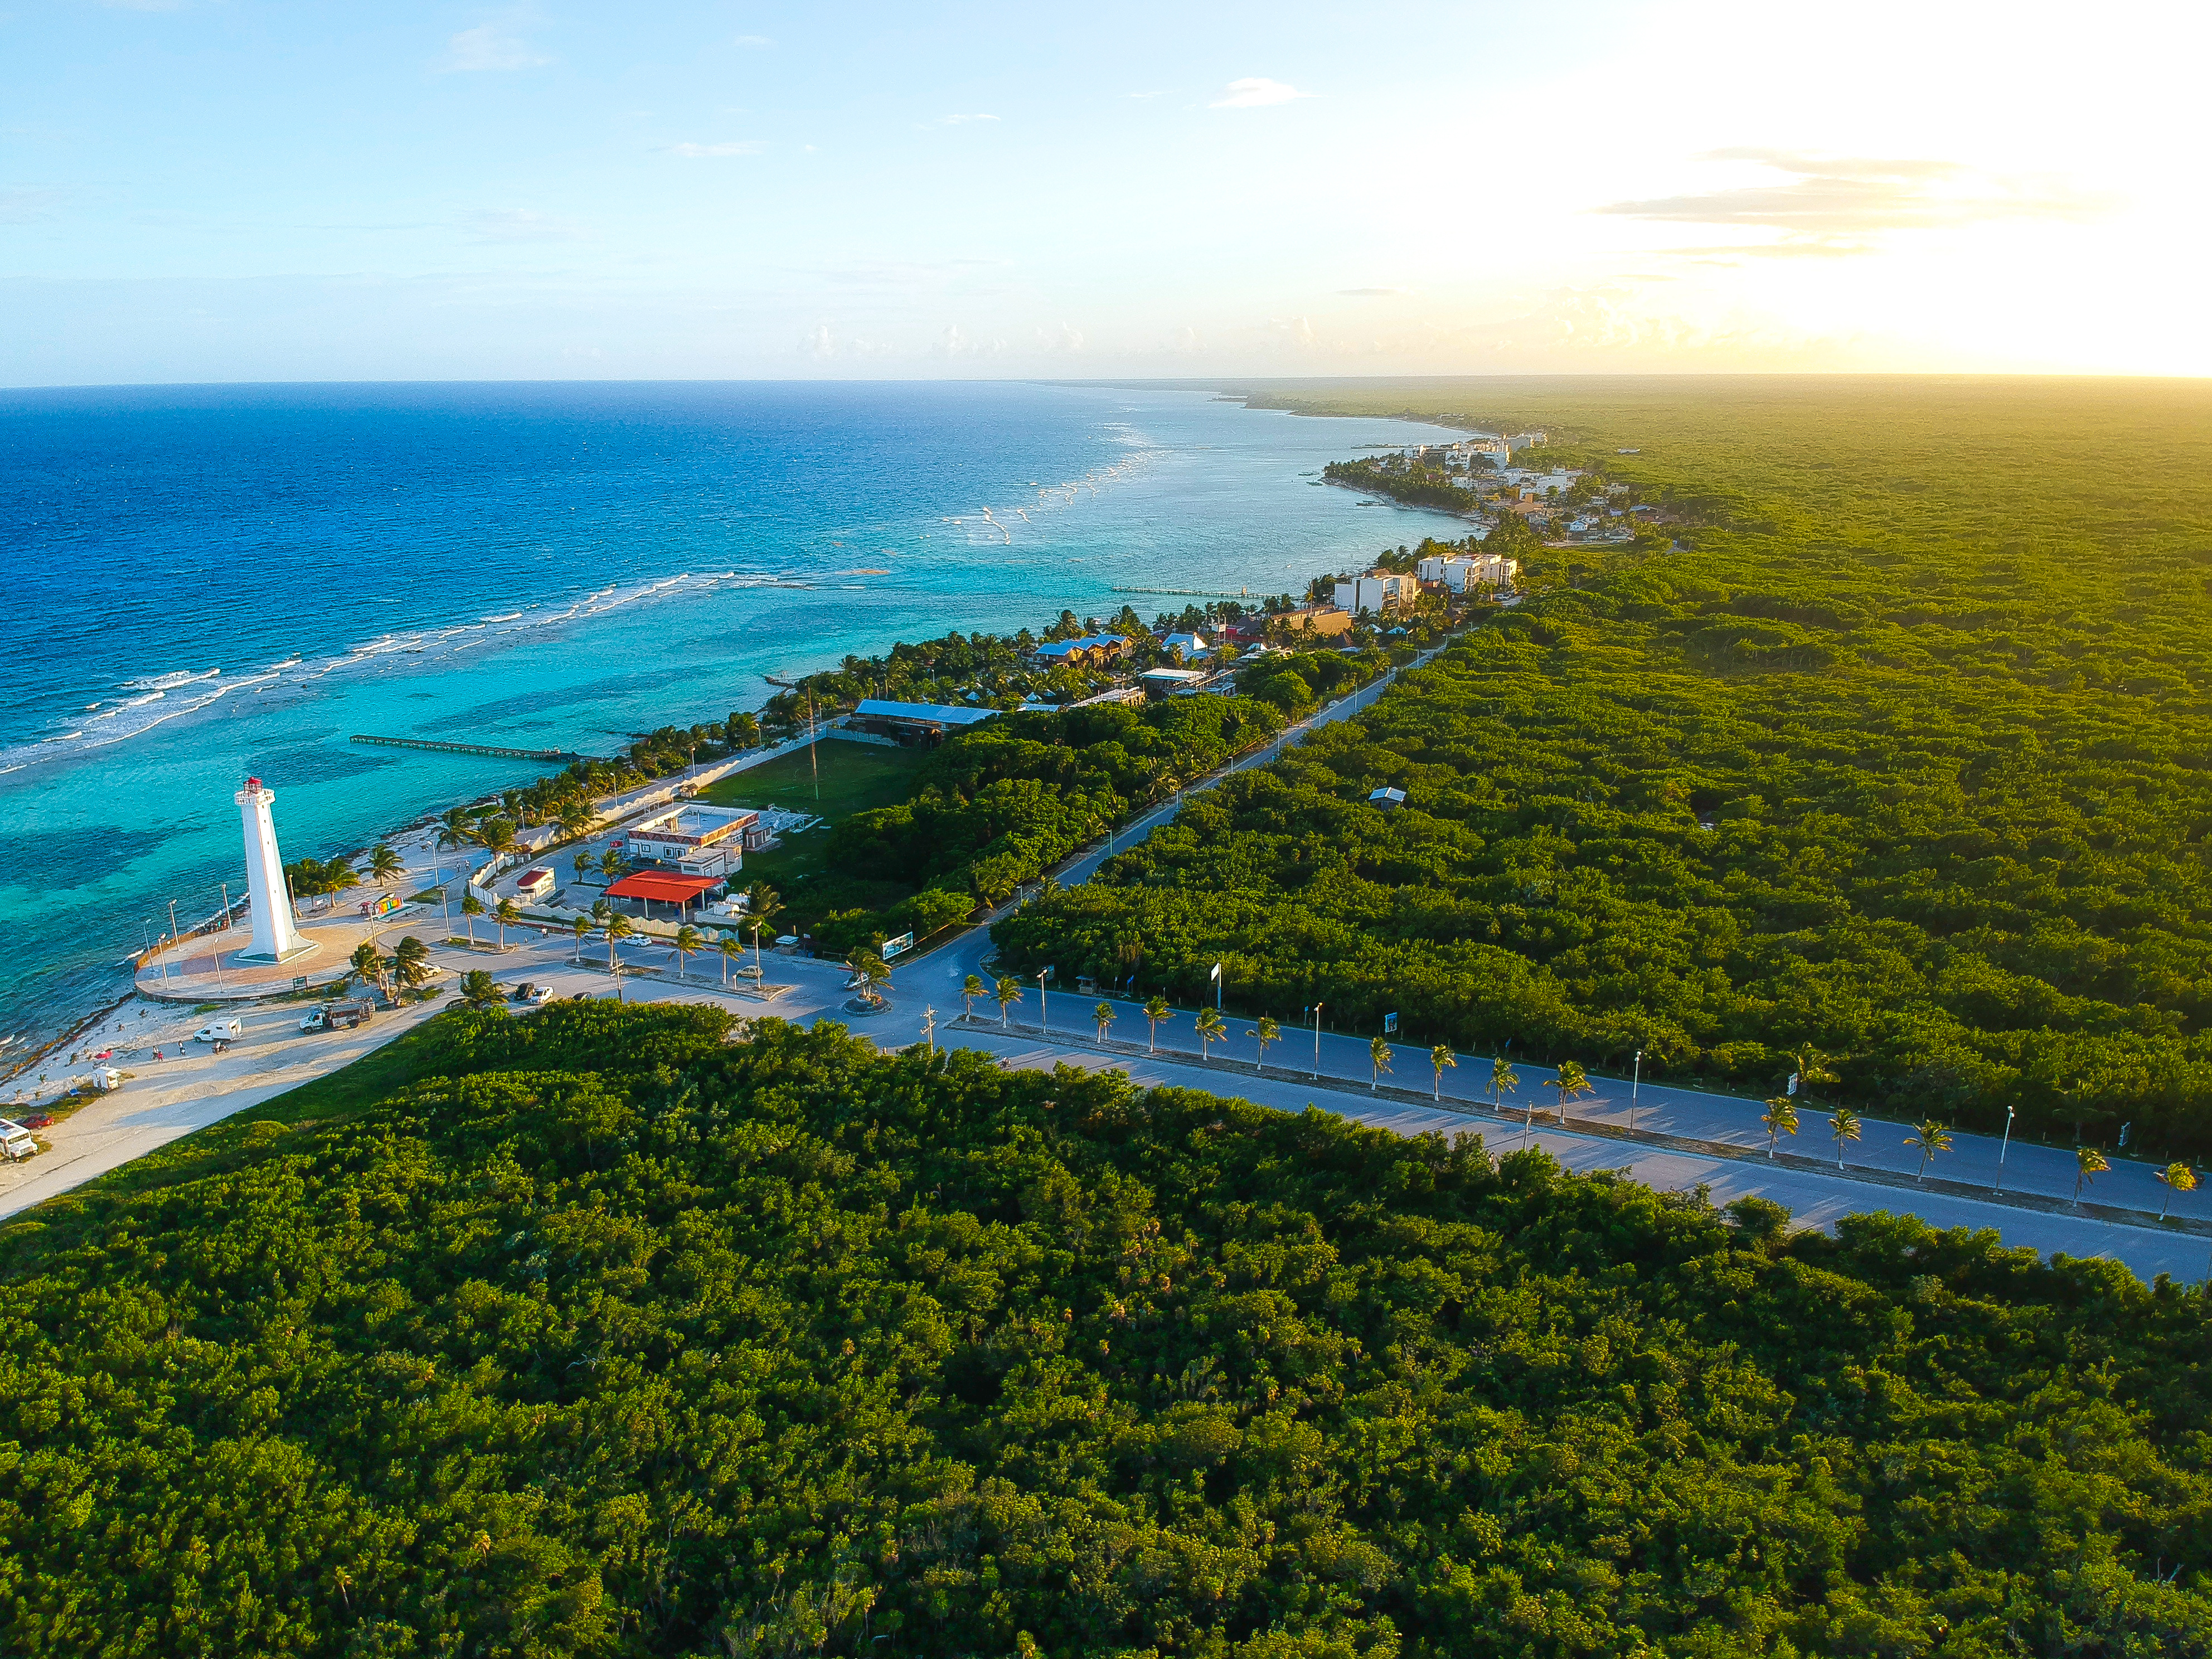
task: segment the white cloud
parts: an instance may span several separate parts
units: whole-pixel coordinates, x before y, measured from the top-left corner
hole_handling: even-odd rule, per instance
[[[1040,327],[1035,331],[1038,349],[1042,353],[1071,355],[1082,352],[1086,343],[1084,332],[1064,322],[1055,331]]]
[[[692,142],[681,143],[669,147],[669,154],[685,158],[709,158],[760,155],[769,148],[766,141],[753,140],[702,143]]]
[[[945,329],[939,341],[931,349],[931,356],[946,359],[988,358],[1001,356],[1006,349],[1005,340],[999,338],[983,340],[969,336],[957,325],[951,325]]]
[[[1890,231],[1944,228],[2004,219],[2084,219],[2107,209],[2111,202],[2049,179],[1997,178],[1953,161],[1926,159],[1831,158],[1735,146],[1705,155],[1704,161],[1753,165],[1765,176],[1715,189],[1657,198],[1613,202],[1595,212],[1666,222],[1779,231],[1782,240],[1726,247],[1677,250],[1692,254],[1814,256],[1871,252],[1866,238]]]
[[[769,37],[753,34],[736,36],[731,44],[742,48],[753,49],[765,49],[772,46],[775,42]]]
[[[539,66],[550,61],[513,30],[514,17],[495,20],[452,35],[447,44],[447,57],[434,66],[441,72],[510,71]]]
[[[469,215],[464,223],[478,240],[501,242],[573,241],[584,239],[586,234],[580,227],[532,210],[521,209],[499,210],[485,209]]]
[[[1313,96],[1290,85],[1264,77],[1245,77],[1231,82],[1222,94],[1209,106],[1214,108],[1243,108],[1272,106]]]

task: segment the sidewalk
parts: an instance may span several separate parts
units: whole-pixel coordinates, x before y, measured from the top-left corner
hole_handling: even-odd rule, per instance
[[[1123,1040],[963,1013],[948,1022],[949,1028],[1038,1039],[1052,1044],[1175,1065],[1217,1081],[1204,1085],[1213,1091],[1241,1076],[1290,1084],[1371,1101],[1386,1101],[1445,1111],[1474,1121],[1493,1122],[1508,1133],[1549,1128],[1918,1192],[1964,1198],[2048,1214],[2062,1214],[2212,1239],[2212,1219],[2178,1216],[2088,1200],[2074,1202],[2042,1193],[2008,1191],[1931,1175],[1923,1178],[1865,1164],[1852,1164],[1763,1147],[1634,1127],[1528,1103],[1503,1107],[1373,1079],[1363,1086],[1355,1077],[1228,1058],[1207,1058]]]

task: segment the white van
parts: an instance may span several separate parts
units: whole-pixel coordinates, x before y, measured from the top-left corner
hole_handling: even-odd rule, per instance
[[[200,1029],[195,1035],[194,1041],[210,1042],[238,1039],[242,1036],[242,1020],[237,1018],[212,1022]]]
[[[11,1162],[35,1155],[39,1149],[35,1140],[30,1131],[14,1121],[0,1118],[0,1152]]]

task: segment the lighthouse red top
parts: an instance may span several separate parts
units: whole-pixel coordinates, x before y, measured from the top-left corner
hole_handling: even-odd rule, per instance
[[[250,776],[246,781],[246,789],[250,793],[258,793],[262,787],[261,781],[257,777]]]

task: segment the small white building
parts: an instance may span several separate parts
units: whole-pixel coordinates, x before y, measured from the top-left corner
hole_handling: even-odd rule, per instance
[[[1170,696],[1194,695],[1209,677],[1200,671],[1170,668],[1155,668],[1146,671],[1138,676],[1139,682],[1147,700],[1158,701]]]
[[[759,823],[760,813],[749,810],[717,808],[687,801],[633,824],[622,838],[623,850],[632,859],[674,866],[687,875],[726,876],[740,872],[748,835]]]
[[[1185,661],[1195,661],[1207,655],[1212,648],[1201,632],[1171,632],[1164,636],[1160,642],[1163,652],[1180,651]]]

